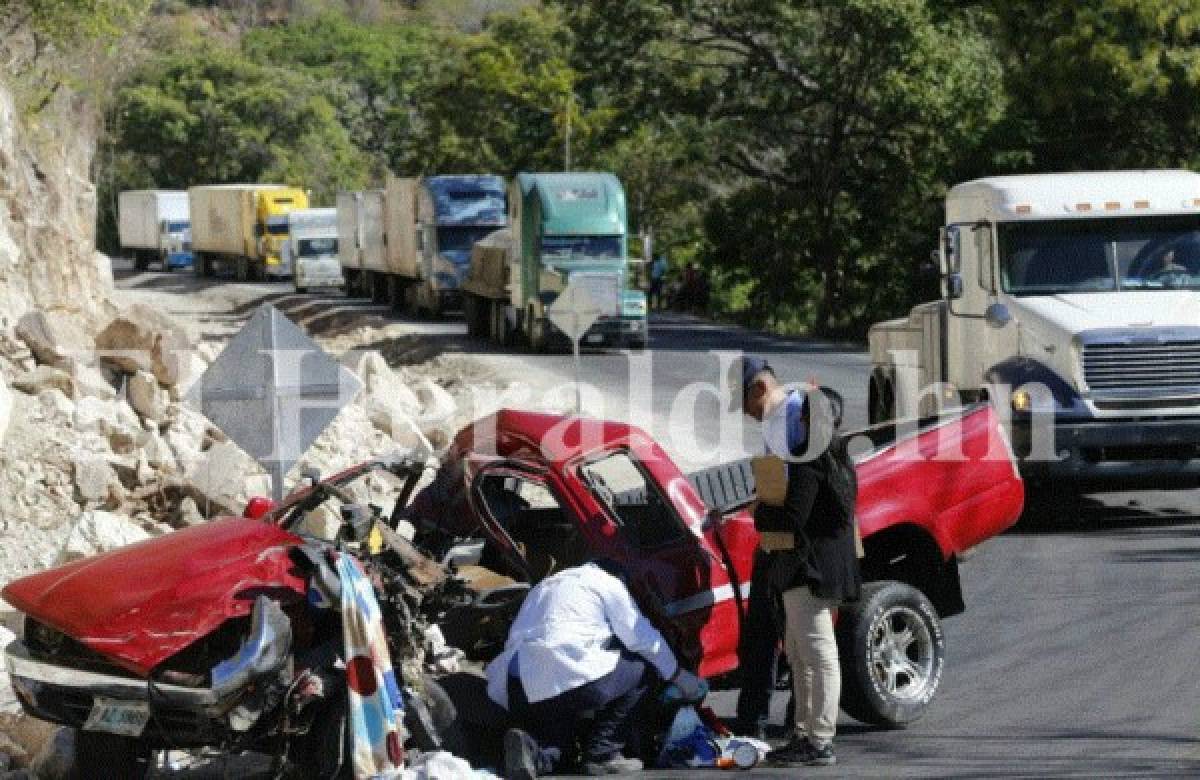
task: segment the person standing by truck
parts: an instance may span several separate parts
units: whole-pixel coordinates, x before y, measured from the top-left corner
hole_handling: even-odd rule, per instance
[[[664,288],[668,267],[668,263],[664,254],[660,253],[655,258],[650,268],[649,306],[651,310],[661,308]]]
[[[811,445],[831,442],[832,425],[826,426],[804,394],[783,388],[766,360],[746,354],[732,364],[728,378],[735,409],[740,399],[742,412],[761,423],[767,458],[764,473],[773,466],[782,470],[778,496],[770,495],[756,468],[760,499],[754,513],[763,553],[755,566],[764,566],[770,592],[779,594],[785,618],[784,644],[792,669],[795,700],[794,735],[786,745],[769,753],[768,762],[779,765],[833,765],[836,761],[833,748],[840,693],[840,671],[832,611],[841,603],[857,599],[861,585],[853,518],[853,468],[827,445],[820,453],[809,452]],[[752,580],[751,600],[764,578],[756,575]]]

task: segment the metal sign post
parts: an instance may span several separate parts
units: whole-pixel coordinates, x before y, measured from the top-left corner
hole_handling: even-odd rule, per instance
[[[284,497],[284,476],[344,407],[352,401],[362,387],[358,377],[331,357],[285,316],[270,305],[263,305],[234,337],[189,392],[186,400],[198,406],[210,421],[255,460],[271,475],[273,496],[277,502]]]
[[[573,346],[575,373],[576,413],[582,415],[581,390],[581,372],[580,343],[585,334],[602,314],[601,310],[592,297],[584,288],[568,284],[546,311],[548,319],[571,340]]]

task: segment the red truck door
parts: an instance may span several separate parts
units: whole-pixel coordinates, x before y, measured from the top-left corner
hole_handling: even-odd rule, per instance
[[[591,457],[576,467],[579,479],[588,490],[580,505],[593,518],[588,524],[596,533],[598,551],[617,560],[630,573],[630,587],[642,608],[665,634],[683,660],[706,677],[734,669],[740,620],[738,612],[741,582],[736,589],[715,538],[720,523],[709,521],[704,512],[674,494],[683,489],[696,499],[685,479],[677,477],[683,484],[663,480],[656,463],[642,463],[630,450],[619,449]]]

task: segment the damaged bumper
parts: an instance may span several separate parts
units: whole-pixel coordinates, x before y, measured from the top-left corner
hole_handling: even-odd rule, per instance
[[[182,746],[207,744],[218,727],[217,719],[226,707],[220,696],[210,688],[195,688],[57,665],[34,657],[22,641],[12,641],[5,650],[6,662],[15,693],[28,713],[42,719],[82,729],[99,701],[148,704],[150,715],[143,737],[152,742]]]

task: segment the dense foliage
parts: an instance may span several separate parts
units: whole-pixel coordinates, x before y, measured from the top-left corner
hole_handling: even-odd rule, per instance
[[[626,184],[633,232],[651,232],[676,265],[697,259],[717,278],[715,306],[726,314],[784,329],[853,334],[932,291],[918,270],[931,245],[946,187],[972,176],[1019,171],[1195,164],[1200,108],[1200,0],[976,0],[622,0],[460,3],[309,2],[260,5],[265,10],[248,20],[239,3],[159,3],[141,34],[150,54],[117,88],[100,178],[105,193],[134,186],[182,186],[196,182],[278,179],[307,186],[326,205],[337,190],[378,183],[383,173],[548,170],[570,167],[614,170]],[[51,15],[69,6],[132,10],[136,1],[34,3]]]

